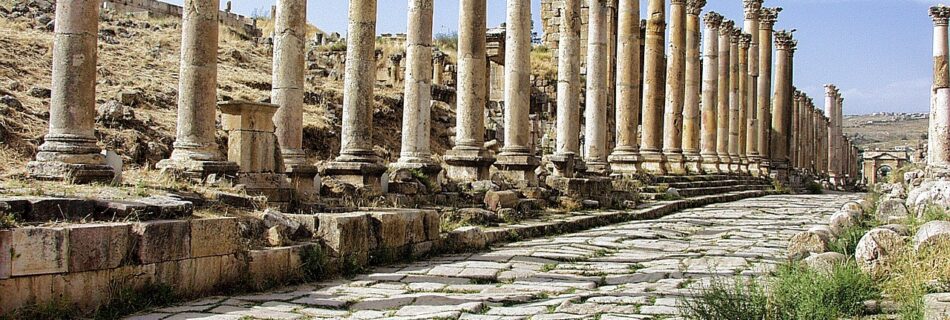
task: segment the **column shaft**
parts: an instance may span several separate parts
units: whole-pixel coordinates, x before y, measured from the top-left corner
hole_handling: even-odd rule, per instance
[[[310,167],[313,172],[315,167],[307,165],[307,158],[302,146],[303,113],[305,82],[305,70],[306,12],[307,0],[278,0],[275,20],[273,66],[273,85],[271,102],[279,106],[274,118],[277,139],[286,169],[293,171],[295,167],[304,166]]]
[[[701,172],[701,114],[700,105],[702,97],[701,88],[702,77],[701,54],[701,29],[699,16],[706,1],[702,0],[689,0],[687,4],[686,29],[686,58],[683,121],[683,131],[682,144],[687,170],[692,173]]]
[[[405,92],[402,131],[402,144],[399,162],[403,164],[413,164],[419,168],[426,167],[438,172],[431,157],[430,141],[431,115],[432,58],[433,0],[409,0],[408,30],[406,52]]]
[[[758,166],[759,154],[758,150],[759,126],[757,102],[759,73],[760,48],[759,31],[759,15],[762,5],[762,0],[744,0],[744,13],[745,19],[744,28],[744,32],[750,35],[751,41],[749,45],[748,56],[748,70],[745,71],[749,77],[747,84],[748,118],[747,129],[746,148],[747,156],[749,160],[749,171],[754,174],[760,173]]]
[[[740,118],[739,83],[739,39],[741,35],[741,29],[735,28],[732,33],[730,39],[730,70],[729,81],[730,85],[729,90],[729,145],[728,149],[730,160],[730,171],[734,172],[738,172],[740,168],[739,148]]]
[[[643,158],[642,168],[649,173],[656,174],[666,174],[665,163],[665,158],[662,153],[664,105],[664,90],[665,82],[664,78],[665,44],[665,0],[650,0],[648,6],[648,16],[646,30],[644,61],[643,113],[642,117],[643,121],[641,141],[641,154]]]
[[[707,173],[719,173],[719,160],[717,151],[718,137],[718,114],[719,68],[719,31],[723,17],[716,12],[709,12],[704,16],[705,28],[705,40],[703,44],[703,52],[704,56],[703,63],[702,107],[701,140],[702,169]]]
[[[559,32],[558,55],[557,124],[556,151],[555,157],[550,158],[556,167],[555,176],[573,176],[575,157],[580,156],[579,142],[580,132],[580,64],[581,0],[565,0],[561,15],[561,20]]]
[[[672,0],[670,8],[670,54],[667,61],[666,84],[666,95],[664,121],[663,151],[667,166],[667,171],[672,174],[686,174],[682,148],[683,115],[685,92],[686,52],[686,0]]]
[[[731,84],[730,76],[731,74],[731,37],[734,30],[734,22],[727,20],[722,25],[720,29],[719,42],[719,60],[717,114],[717,154],[719,158],[720,170],[724,172],[730,172],[731,158],[729,157],[730,121],[730,106]]]
[[[507,5],[505,68],[505,108],[504,112],[505,126],[505,143],[498,157],[496,165],[509,179],[530,186],[537,186],[537,177],[534,172],[539,162],[533,153],[531,146],[531,128],[529,115],[531,86],[530,79],[531,68],[530,64],[531,38],[531,0],[508,0]]]
[[[639,173],[639,145],[638,132],[641,108],[641,62],[640,9],[639,0],[620,0],[618,10],[618,35],[616,100],[616,117],[617,145],[609,159],[612,171],[616,174],[631,173]]]
[[[603,174],[607,169],[607,98],[608,76],[607,72],[608,62],[607,42],[609,30],[606,23],[608,12],[607,0],[591,0],[588,10],[589,14],[588,25],[587,83],[585,116],[586,120],[585,149],[585,159],[588,171]]]
[[[758,41],[759,49],[758,58],[759,70],[757,84],[757,102],[756,100],[757,113],[756,117],[758,124],[757,128],[758,136],[757,138],[758,146],[757,150],[759,155],[760,161],[759,167],[761,175],[768,175],[768,163],[771,157],[770,153],[771,119],[772,101],[771,97],[772,91],[772,65],[773,61],[772,56],[772,29],[777,17],[779,10],[774,8],[762,8],[759,12],[759,28]]]
[[[780,31],[776,33],[775,44],[777,48],[775,86],[775,102],[771,124],[772,131],[770,143],[771,147],[770,154],[771,158],[770,167],[774,178],[788,184],[789,145],[789,136],[791,132],[791,113],[793,101],[793,88],[791,84],[791,52],[795,46],[790,32]]]
[[[741,34],[739,41],[739,66],[737,74],[738,82],[738,129],[738,154],[740,162],[740,172],[748,172],[748,166],[749,162],[748,155],[748,133],[751,123],[749,97],[749,81],[751,78],[748,72],[749,49],[751,42],[751,35],[747,34]]]

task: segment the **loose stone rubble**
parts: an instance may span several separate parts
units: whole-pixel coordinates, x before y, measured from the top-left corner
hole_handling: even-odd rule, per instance
[[[233,317],[247,316],[278,319],[330,318],[364,319],[373,318],[409,319],[579,319],[597,316],[601,319],[645,319],[678,315],[677,300],[716,277],[751,276],[763,275],[785,259],[784,249],[788,238],[795,233],[826,222],[831,213],[847,201],[856,200],[858,196],[834,194],[818,196],[770,196],[688,210],[655,220],[623,223],[556,237],[510,243],[480,253],[437,256],[426,260],[378,268],[349,280],[340,279],[248,295],[213,297],[155,310],[135,316],[129,319],[194,318],[218,316]]]

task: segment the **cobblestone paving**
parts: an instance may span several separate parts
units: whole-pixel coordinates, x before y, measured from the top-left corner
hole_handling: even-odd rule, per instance
[[[152,311],[136,319],[556,319],[676,319],[678,299],[717,276],[762,275],[784,260],[786,241],[795,233],[826,221],[832,212],[848,201],[859,199],[859,195],[832,194],[813,196],[769,196],[687,210],[656,220],[630,222],[569,234],[508,244],[483,253],[438,256],[427,260],[379,268],[350,280],[339,280],[305,285],[252,295],[210,298]]]

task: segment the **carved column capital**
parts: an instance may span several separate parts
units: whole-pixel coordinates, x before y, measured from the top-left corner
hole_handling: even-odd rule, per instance
[[[688,0],[686,6],[686,10],[687,14],[696,16],[700,15],[707,2],[706,0]]]
[[[741,40],[743,33],[741,28],[736,27],[732,30],[730,42],[734,44],[738,45]]]
[[[762,9],[763,0],[743,0],[745,17],[748,20],[758,20],[759,18],[761,7]]]
[[[713,29],[719,28],[722,24],[723,20],[723,16],[716,12],[710,10],[704,17],[704,21],[707,27]]]
[[[782,11],[782,7],[767,8],[769,7],[763,7],[759,12],[759,20],[761,23],[762,28],[770,29],[774,25],[778,18],[779,13]]]
[[[735,27],[735,22],[731,20],[724,20],[721,25],[719,30],[720,36],[730,36],[733,34]]]
[[[938,5],[936,6],[930,7],[929,11],[929,15],[932,17],[933,21],[936,26],[947,26],[950,19],[950,8],[942,5]]]
[[[774,42],[777,50],[794,50],[796,43],[791,32],[784,30],[780,30],[775,32],[775,38]]]
[[[739,47],[743,49],[747,49],[751,47],[752,39],[752,35],[750,34],[742,33],[739,38]]]

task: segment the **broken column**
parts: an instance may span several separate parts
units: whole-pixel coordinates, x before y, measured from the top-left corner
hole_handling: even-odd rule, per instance
[[[506,178],[523,186],[536,186],[538,183],[535,171],[539,163],[531,146],[531,129],[529,116],[531,84],[530,79],[531,68],[530,63],[531,39],[531,0],[509,0],[507,5],[505,68],[505,142],[495,164],[499,170]]]
[[[489,179],[489,168],[495,160],[484,146],[485,138],[485,110],[488,90],[487,75],[486,39],[485,35],[487,16],[486,0],[460,0],[458,60],[457,64],[458,76],[456,133],[455,144],[452,150],[448,151],[445,156],[447,178],[457,182],[469,182]]]
[[[170,158],[159,162],[157,168],[188,177],[199,178],[214,174],[230,175],[238,171],[238,165],[227,160],[216,142],[216,105],[218,30],[218,0],[186,0],[183,7],[181,57],[179,83],[177,133]]]
[[[56,2],[56,21],[54,34],[51,95],[49,115],[49,131],[44,137],[44,143],[40,146],[35,159],[28,164],[29,177],[41,180],[63,180],[74,183],[111,182],[114,176],[113,170],[106,164],[106,160],[97,144],[95,133],[96,99],[96,75],[99,2],[86,0],[61,0]]]
[[[324,175],[354,186],[371,190],[381,190],[381,177],[386,168],[373,150],[373,121],[375,76],[376,72],[375,41],[377,0],[350,0],[349,5],[349,18],[344,85],[344,93],[340,155],[324,168]]]
[[[283,171],[291,178],[291,182],[297,190],[304,193],[317,191],[314,187],[314,179],[318,169],[308,161],[306,153],[303,149],[303,115],[305,83],[306,15],[307,0],[279,0],[275,25],[272,102],[279,106],[274,117],[277,138],[284,166]]]
[[[950,71],[948,71],[948,60],[950,56],[948,52],[948,18],[950,18],[950,8],[941,5],[930,8],[930,14],[934,23],[933,53],[934,57],[934,69],[932,90],[928,146],[928,170],[933,174],[942,176],[950,172]]]
[[[718,115],[719,69],[719,32],[723,17],[715,12],[709,12],[704,16],[705,27],[704,56],[703,63],[702,110],[701,142],[702,168],[706,174],[719,173],[718,140]]]
[[[650,0],[648,6],[648,15],[645,40],[643,93],[642,128],[641,145],[642,169],[648,173],[658,175],[666,174],[666,160],[662,152],[663,142],[664,107],[665,41],[665,0]]]
[[[686,0],[672,0],[670,8],[670,54],[667,60],[666,87],[665,91],[666,95],[663,134],[663,154],[666,159],[666,168],[668,173],[681,175],[687,173],[682,148],[683,114],[685,91],[686,53]]]
[[[776,60],[775,81],[775,98],[771,124],[771,145],[769,166],[772,178],[787,184],[789,180],[789,139],[791,123],[791,112],[793,100],[793,88],[791,82],[791,65],[792,53],[795,49],[796,43],[790,32],[782,30],[775,32]]]
[[[719,48],[718,89],[717,112],[717,154],[719,158],[720,172],[731,172],[731,166],[732,162],[729,153],[730,125],[730,118],[731,72],[731,41],[734,30],[734,22],[730,20],[726,20],[722,24],[719,31]]]
[[[427,185],[438,185],[437,178],[442,167],[433,160],[430,147],[431,113],[432,98],[431,94],[432,80],[432,58],[433,46],[432,39],[433,17],[433,0],[410,0],[408,11],[408,30],[406,46],[406,64],[404,102],[400,159],[389,167],[396,169],[404,169],[417,170],[431,183]]]
[[[606,174],[608,169],[607,156],[607,116],[608,58],[608,49],[607,44],[610,31],[606,23],[608,12],[607,0],[589,0],[587,72],[587,81],[585,117],[585,160],[588,173]]]
[[[758,36],[759,44],[758,60],[759,66],[759,75],[757,83],[757,117],[758,124],[757,128],[758,136],[757,138],[758,146],[757,150],[759,154],[759,175],[764,176],[768,175],[769,166],[768,163],[771,157],[769,144],[770,142],[772,96],[772,51],[773,47],[772,40],[773,27],[782,8],[762,8],[759,12],[759,32]]]
[[[682,144],[686,170],[690,173],[700,173],[702,160],[701,151],[701,114],[700,110],[702,73],[700,45],[702,32],[699,17],[706,2],[705,0],[687,0],[686,11],[686,57],[683,123],[683,133]]]
[[[581,0],[565,0],[561,15],[559,34],[558,51],[557,125],[556,149],[555,154],[549,157],[555,168],[553,176],[573,178],[580,153],[579,139],[580,135],[580,68]]]
[[[640,172],[640,161],[638,132],[641,108],[641,62],[640,11],[639,0],[620,0],[618,11],[618,31],[617,88],[616,117],[617,145],[609,158],[609,163],[614,174],[631,174]]]

